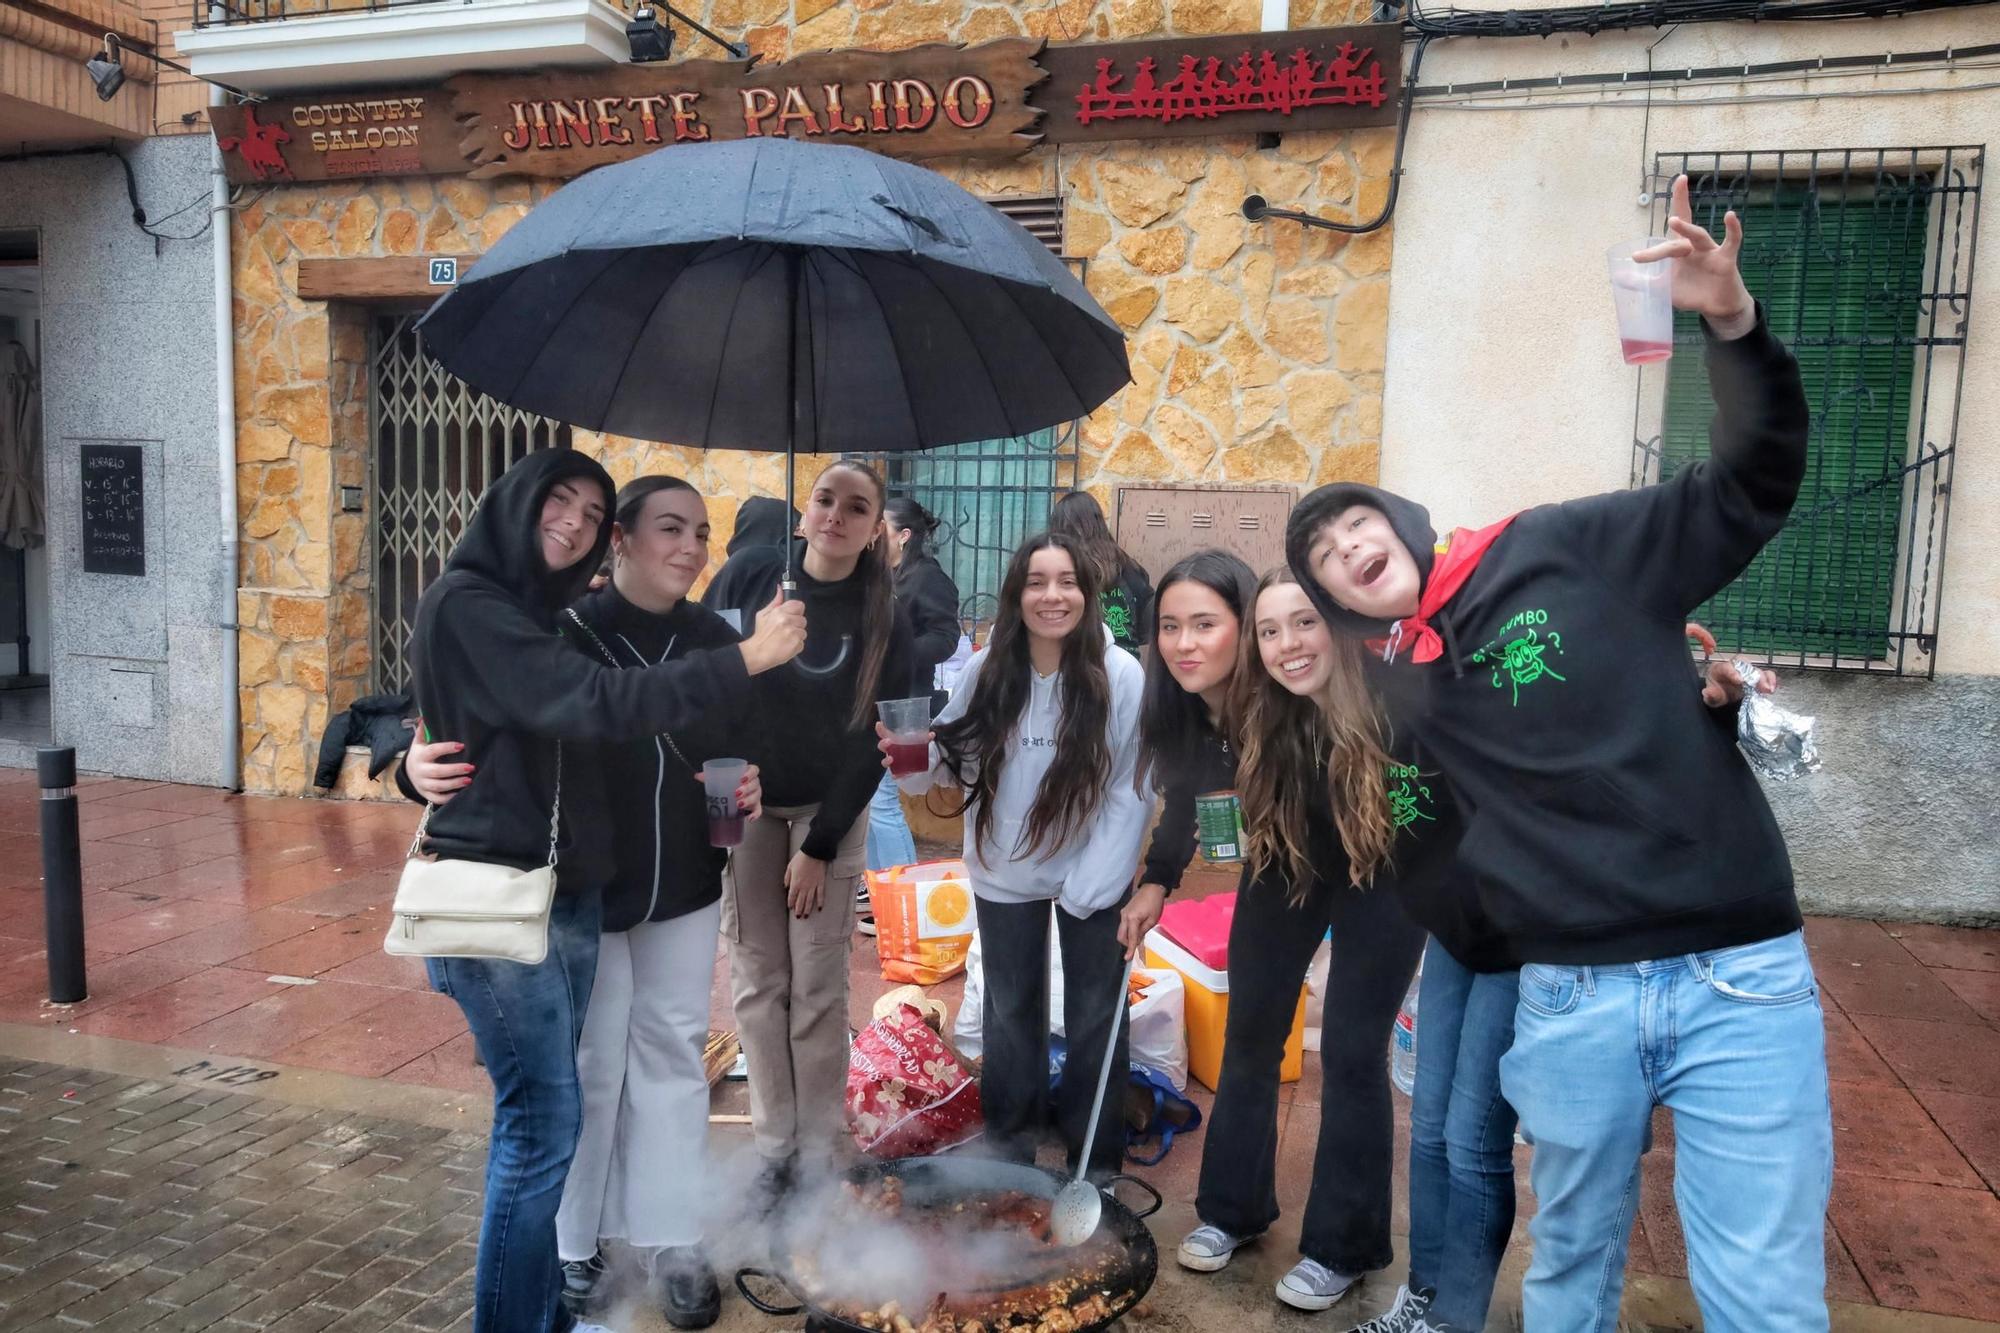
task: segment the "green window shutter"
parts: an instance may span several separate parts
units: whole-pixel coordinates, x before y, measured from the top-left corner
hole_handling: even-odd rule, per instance
[[[1771,328],[1798,356],[1812,420],[1806,480],[1786,527],[1739,578],[1697,613],[1725,648],[1766,655],[1863,660],[1886,658],[1895,578],[1902,473],[1908,457],[1916,336],[1923,282],[1928,184],[1919,177],[1906,188],[1828,189],[1789,185],[1736,204],[1747,235],[1740,263],[1752,291],[1766,303]],[[1677,354],[1669,364],[1662,442],[1662,480],[1706,453],[1712,407],[1697,316],[1677,314]],[[1710,229],[1721,231],[1718,205]]]

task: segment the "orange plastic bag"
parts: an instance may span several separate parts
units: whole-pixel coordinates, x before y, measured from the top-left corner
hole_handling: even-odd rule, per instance
[[[886,980],[929,986],[951,977],[964,969],[975,927],[973,896],[962,861],[941,861],[867,872],[882,977]]]

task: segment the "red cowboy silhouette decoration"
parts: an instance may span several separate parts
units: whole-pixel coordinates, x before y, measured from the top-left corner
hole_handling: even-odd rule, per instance
[[[1321,106],[1362,106],[1379,108],[1388,97],[1383,71],[1371,48],[1358,48],[1351,42],[1342,44],[1329,61],[1317,61],[1304,46],[1293,51],[1287,63],[1270,49],[1246,48],[1232,64],[1183,54],[1172,77],[1161,81],[1156,63],[1150,56],[1138,60],[1130,86],[1111,58],[1096,61],[1096,81],[1082,85],[1076,97],[1078,123],[1086,125],[1099,120],[1148,119],[1171,123],[1186,119],[1213,119],[1239,112],[1277,112],[1288,116],[1298,109]]]
[[[225,152],[238,152],[243,162],[260,181],[274,177],[289,180],[296,177],[279,150],[279,145],[290,143],[292,136],[282,125],[265,125],[258,121],[255,103],[243,107],[244,133],[240,136],[218,136],[218,147]]]

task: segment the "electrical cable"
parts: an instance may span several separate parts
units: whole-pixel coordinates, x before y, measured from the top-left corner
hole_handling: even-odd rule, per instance
[[[1420,0],[1411,0],[1407,22],[1414,35],[1438,37],[1541,37],[1577,33],[1585,34],[1687,23],[1738,22],[1827,21],[1888,18],[1944,9],[1961,9],[1995,0],[1631,0],[1588,7],[1487,11],[1446,10],[1442,15],[1425,14]]]

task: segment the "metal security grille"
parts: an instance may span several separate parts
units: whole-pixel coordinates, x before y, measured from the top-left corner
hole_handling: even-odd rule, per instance
[[[376,691],[402,691],[410,685],[407,647],[419,597],[440,572],[489,482],[533,449],[571,446],[569,426],[505,405],[468,387],[425,356],[415,325],[419,314],[380,314],[371,318],[369,397],[375,512],[373,560],[373,672]]]
[[[1807,476],[1790,520],[1742,576],[1696,613],[1725,648],[1764,661],[1817,669],[1928,676],[1934,674],[1948,510],[1968,330],[1983,148],[1927,148],[1661,155],[1659,179],[1688,173],[1696,219],[1720,237],[1725,210],[1736,209],[1746,232],[1740,266],[1751,291],[1766,304],[1771,328],[1797,355],[1811,412]],[[1713,412],[1697,317],[1680,314],[1657,437],[1636,440],[1633,483],[1662,480],[1708,453],[1707,430]]]
[[[968,633],[993,618],[1006,565],[1022,540],[1044,527],[1052,501],[1076,485],[1078,457],[1075,425],[1012,439],[968,443],[920,452],[865,456],[882,473],[891,494],[912,496],[940,521],[930,548],[961,593],[960,618]]]

